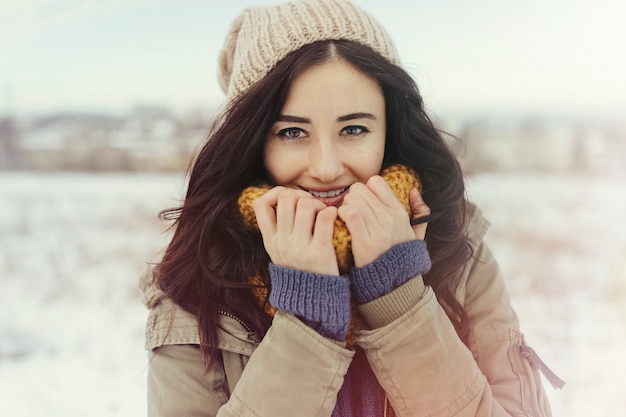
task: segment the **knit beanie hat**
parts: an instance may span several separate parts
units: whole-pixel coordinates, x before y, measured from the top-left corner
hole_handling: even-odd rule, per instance
[[[373,17],[347,0],[296,0],[275,6],[247,8],[236,18],[232,24],[219,58],[219,79],[221,88],[227,95],[229,100],[238,96],[267,75],[275,65],[289,54],[305,45],[324,40],[347,40],[354,41],[369,47],[393,63],[400,64],[396,49],[386,31]]]

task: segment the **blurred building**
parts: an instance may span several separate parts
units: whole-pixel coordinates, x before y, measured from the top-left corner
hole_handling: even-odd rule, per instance
[[[462,146],[456,146],[465,171],[471,173],[486,171],[523,171],[607,174],[626,174],[626,127],[611,125],[585,125],[560,121],[542,121],[538,120],[516,121],[506,121],[495,119],[467,122],[458,133]]]
[[[191,112],[183,117],[172,114],[169,110],[159,107],[137,107],[126,117],[88,114],[61,114],[24,120],[17,129],[4,128],[12,134],[3,135],[11,140],[2,140],[19,162],[12,165],[2,165],[8,169],[107,171],[163,171],[184,170],[188,166],[191,155],[204,138],[211,122],[211,117],[200,111]]]
[[[178,116],[165,107],[143,106],[135,108],[126,116],[113,116],[93,114],[59,114],[22,120],[6,116],[0,119],[0,169],[119,171],[184,171],[205,139],[213,118],[211,113],[197,109]],[[444,124],[451,127],[450,144],[459,157],[465,171],[469,174],[488,171],[530,171],[552,173],[586,173],[601,175],[626,174],[626,125],[582,123],[558,120],[482,118],[484,119],[448,121]]]

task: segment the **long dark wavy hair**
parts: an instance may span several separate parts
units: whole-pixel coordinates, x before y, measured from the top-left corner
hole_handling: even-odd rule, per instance
[[[472,256],[466,233],[466,202],[462,170],[441,133],[433,124],[425,111],[423,101],[415,82],[407,72],[366,46],[350,41],[336,40],[313,43],[289,54],[265,77],[229,104],[215,121],[207,140],[190,169],[190,178],[183,206],[162,211],[161,218],[173,220],[174,235],[154,275],[157,284],[171,300],[197,317],[202,351],[209,368],[217,354],[217,327],[220,314],[232,314],[260,337],[264,336],[272,321],[254,295],[249,278],[257,274],[269,289],[268,256],[263,246],[261,233],[244,228],[235,207],[239,194],[248,186],[270,181],[263,163],[263,150],[267,133],[279,115],[293,80],[303,69],[334,59],[344,59],[378,82],[384,94],[387,124],[386,143],[383,167],[398,163],[411,167],[419,174],[423,187],[423,200],[439,217],[430,223],[425,237],[432,260],[432,269],[424,277],[425,283],[431,287],[462,340],[466,340],[469,330],[467,314],[454,295],[465,264]]]

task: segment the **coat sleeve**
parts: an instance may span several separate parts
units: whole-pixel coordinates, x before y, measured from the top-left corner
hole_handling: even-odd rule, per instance
[[[153,417],[178,415],[193,416],[242,417],[278,416],[329,417],[334,409],[337,395],[354,353],[339,343],[325,338],[290,314],[278,311],[270,329],[250,358],[232,392],[228,392],[229,381],[220,360],[208,373],[204,374],[204,363],[198,348],[187,345],[161,346],[149,363],[148,391],[149,415]]]
[[[357,341],[364,349],[373,370],[385,391],[397,415],[402,417],[437,416],[485,417],[490,416],[520,416],[547,417],[551,415],[538,373],[519,355],[523,340],[498,267],[490,251],[482,243],[475,254],[475,259],[467,280],[465,308],[470,320],[470,349],[459,339],[453,326],[430,288],[425,286],[420,275],[387,295],[362,306],[360,310],[371,329],[357,332]]]
[[[303,416],[330,417],[336,402],[336,397],[353,356],[354,352],[346,348],[341,344],[322,337],[318,333],[290,314],[278,311],[268,332],[251,357],[227,404],[218,413],[218,417],[251,416]]]

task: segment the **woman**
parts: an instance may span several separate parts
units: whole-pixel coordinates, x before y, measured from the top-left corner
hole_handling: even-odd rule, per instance
[[[146,348],[151,352],[148,391],[150,415],[245,416],[467,416],[550,415],[533,352],[525,345],[495,260],[482,240],[488,224],[465,199],[461,168],[426,114],[416,84],[399,65],[397,53],[385,30],[362,10],[345,0],[304,0],[267,8],[246,9],[233,23],[220,58],[221,83],[229,99],[192,168],[184,206],[164,212],[166,217],[175,218],[175,232],[161,263],[154,270],[145,294],[149,313]],[[423,191],[410,190],[410,214],[378,173],[397,163],[416,172]],[[340,268],[332,238],[337,218],[345,224],[351,236],[351,268]],[[245,223],[238,209],[245,189],[268,184],[270,189],[251,203],[258,230]]]

